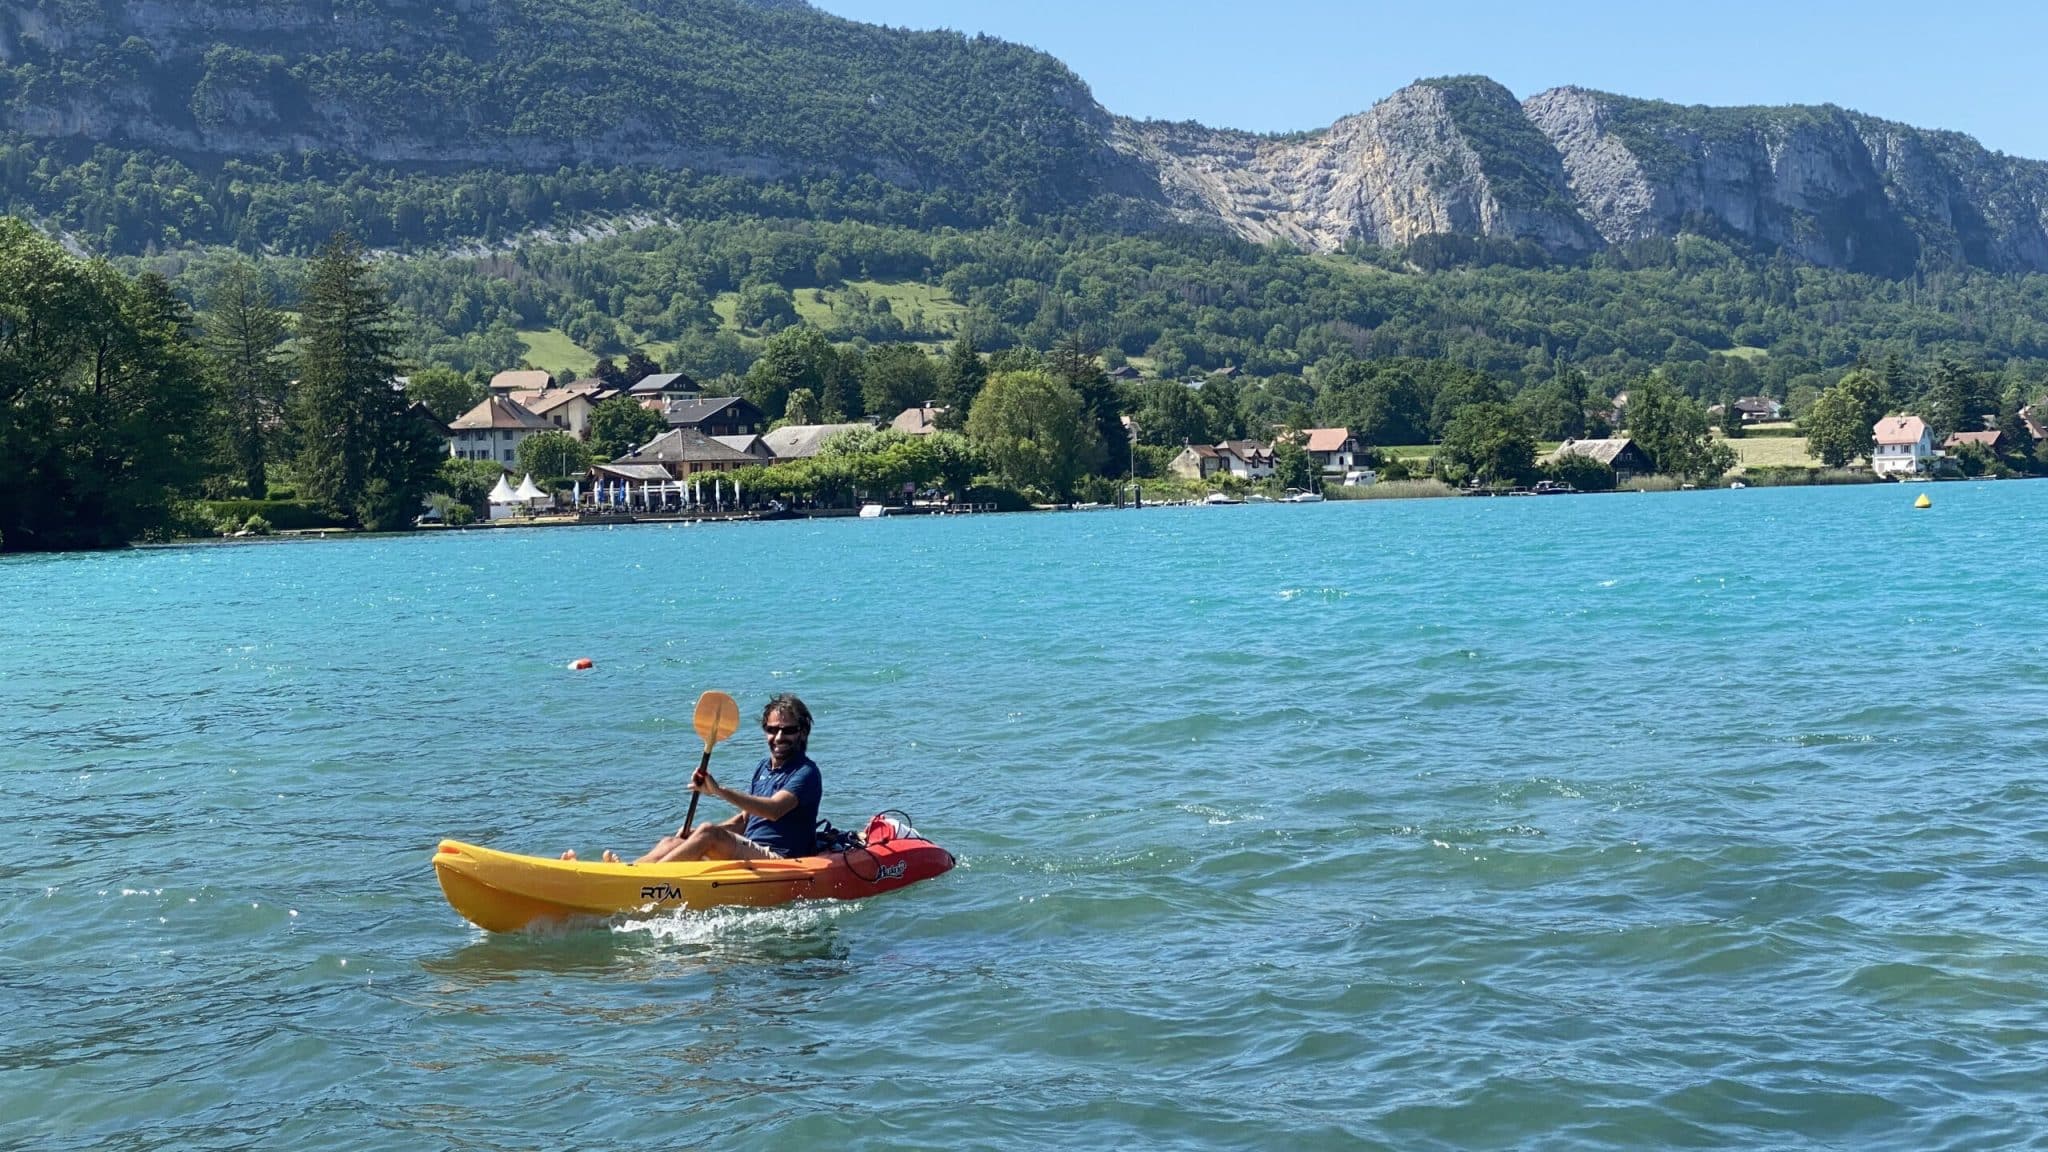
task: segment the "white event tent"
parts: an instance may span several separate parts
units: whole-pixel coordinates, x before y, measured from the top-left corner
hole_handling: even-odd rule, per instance
[[[489,520],[498,520],[514,515],[518,509],[519,497],[502,474],[488,496]]]
[[[531,507],[553,507],[553,499],[535,485],[529,472],[523,479],[521,484],[513,495],[514,499]]]

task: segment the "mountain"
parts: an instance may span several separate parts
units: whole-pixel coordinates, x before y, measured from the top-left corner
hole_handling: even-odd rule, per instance
[[[1312,249],[1330,250],[1354,238],[1392,248],[1443,233],[1532,243],[1553,254],[1580,252],[1688,231],[1719,235],[1824,266],[1897,276],[1926,264],[2018,271],[2048,271],[2048,164],[1996,155],[1960,134],[1922,130],[1830,107],[1688,108],[1567,87],[1521,100],[1490,79],[1462,77],[1419,82],[1323,132],[1279,139],[1160,123],[1127,125],[1128,147],[1154,168],[1170,201],[1189,219],[1216,218],[1249,239],[1284,239]]]
[[[1704,109],[1564,87],[1522,99],[1480,76],[1423,80],[1320,132],[1273,136],[1114,117],[1057,59],[991,38],[886,29],[840,19],[791,0],[27,0],[0,11],[0,207],[37,215],[115,251],[189,242],[303,246],[344,222],[378,244],[429,244],[566,224],[584,215],[861,217],[922,227],[1065,218],[1109,232],[1192,226],[1324,252],[1355,242],[1396,249],[1451,240],[1519,258],[1566,258],[1690,232],[1820,265],[1890,276],[1964,265],[2002,272],[2048,270],[2048,164],[1994,154],[1962,135],[1922,130],[1831,107]]]

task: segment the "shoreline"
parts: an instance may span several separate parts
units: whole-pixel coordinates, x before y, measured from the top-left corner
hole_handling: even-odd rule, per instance
[[[825,509],[762,517],[753,514],[554,516],[457,525],[425,525],[398,532],[372,532],[341,528],[281,530],[259,535],[195,536],[129,544],[108,548],[0,553],[0,562],[12,556],[51,556],[79,553],[271,542],[402,537],[483,532],[512,529],[550,529],[664,525],[733,524],[764,524],[796,521],[861,519],[857,509]],[[1001,516],[1042,513],[1149,511],[1155,509],[1205,507],[1201,502],[1164,501],[1139,507],[1034,505],[1029,508],[972,512],[892,508],[886,518],[916,517]],[[1859,488],[1883,485],[1978,483],[2048,480],[2044,477],[1920,477],[1912,479],[1876,478],[1854,483],[1747,484],[1745,490],[1782,489]],[[1511,498],[1508,492],[1454,492],[1326,499],[1325,505],[1424,501],[1451,498]],[[1560,494],[1576,496],[1681,495],[1732,488],[1722,484],[1707,488],[1661,490],[1642,488]]]
[[[858,509],[820,509],[762,517],[751,513],[677,514],[562,515],[480,522],[463,525],[422,525],[403,532],[370,532],[340,528],[283,530],[261,535],[194,537],[130,545],[134,548],[162,548],[269,541],[408,537],[513,530],[717,524],[765,524],[801,521],[862,519]],[[1726,484],[1693,488],[1619,488],[1604,492],[1545,493],[1545,498],[1557,496],[1612,497],[1631,495],[1683,495],[1722,490],[1860,488],[1888,484],[1904,487],[1912,483],[1939,484],[2042,480],[2048,477],[1922,477],[1914,479],[1873,478],[1859,482],[1748,484],[1742,489]],[[1199,501],[1164,501],[1135,507],[1110,505],[1087,506],[1037,505],[1020,509],[970,512],[931,508],[889,508],[883,519],[973,516],[977,517],[1053,513],[1126,512],[1208,506]],[[1527,492],[1456,491],[1326,499],[1324,505],[1427,501],[1454,498],[1509,499],[1536,494]],[[1218,507],[1255,506],[1244,504]]]

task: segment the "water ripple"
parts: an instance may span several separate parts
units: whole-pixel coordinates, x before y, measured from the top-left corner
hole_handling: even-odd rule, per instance
[[[781,1146],[1553,1148],[2045,1146],[2048,832],[2036,817],[2048,795],[2048,668],[2023,627],[2048,568],[2038,550],[1986,547],[2048,522],[2042,484],[1944,485],[1935,513],[1910,513],[1897,487],[1529,501],[1454,501],[926,521],[509,532],[0,559],[0,770],[12,817],[0,826],[0,1145],[54,1149]],[[861,903],[682,915],[502,938],[475,932],[445,908],[426,863],[443,835],[531,850],[638,846],[680,818],[695,693],[719,686],[749,705],[791,689],[813,704],[834,822],[902,806],[961,858],[942,881]],[[718,755],[729,775],[758,753],[746,744]]]

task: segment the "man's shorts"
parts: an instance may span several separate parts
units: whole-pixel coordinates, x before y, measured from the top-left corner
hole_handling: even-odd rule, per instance
[[[784,855],[775,849],[758,843],[744,836],[735,836],[739,841],[755,851],[761,854],[761,858],[772,859],[787,859]]]

